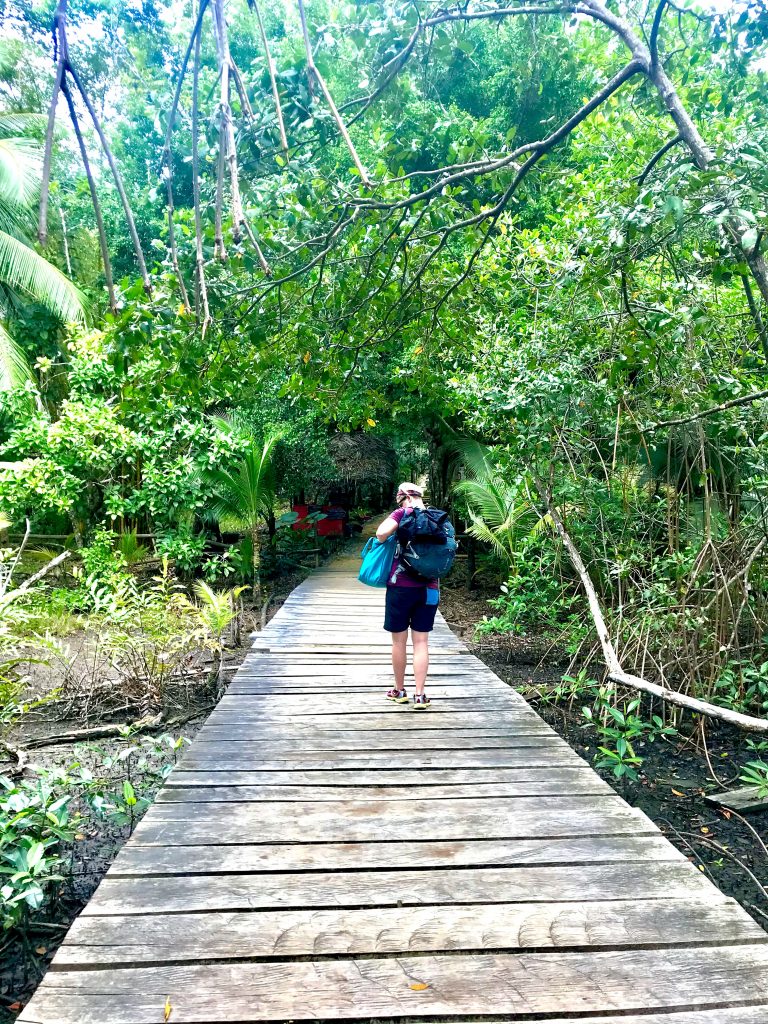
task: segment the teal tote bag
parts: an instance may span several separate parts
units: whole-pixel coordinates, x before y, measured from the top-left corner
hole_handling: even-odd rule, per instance
[[[383,542],[379,542],[375,537],[368,540],[362,552],[362,563],[359,573],[358,578],[361,583],[374,587],[386,587],[397,543],[397,536],[394,534]]]

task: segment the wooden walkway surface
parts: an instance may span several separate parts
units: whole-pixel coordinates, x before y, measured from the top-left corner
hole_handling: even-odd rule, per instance
[[[19,1019],[26,1024],[246,1024],[258,1021],[527,1021],[560,1024],[768,1024],[768,935],[667,842],[646,815],[628,806],[516,694],[468,651],[439,618],[434,636],[429,712],[417,713],[382,699],[390,679],[388,637],[381,628],[383,593],[356,584],[357,558],[350,554],[315,574],[295,591],[256,643],[227,692],[69,933],[40,988]]]

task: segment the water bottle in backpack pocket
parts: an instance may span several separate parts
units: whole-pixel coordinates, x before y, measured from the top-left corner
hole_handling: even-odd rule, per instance
[[[434,508],[413,508],[408,510],[401,520],[397,533],[400,561],[410,576],[423,580],[440,579],[449,572],[455,559],[457,544],[454,528],[445,511]]]

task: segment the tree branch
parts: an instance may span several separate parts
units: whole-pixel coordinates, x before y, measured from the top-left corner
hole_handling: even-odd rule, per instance
[[[305,45],[310,83],[313,79],[319,86],[357,170],[364,185],[370,187],[371,183],[366,169],[362,163],[352,141],[345,124],[337,108],[323,77],[315,64],[310,41],[305,10],[303,0],[298,0],[298,5]]]
[[[54,49],[57,53],[56,71],[46,130],[40,194],[38,229],[38,239],[41,245],[46,245],[48,232],[47,215],[56,111],[64,75],[67,56],[65,25],[67,0],[60,0],[53,22],[53,37]]]
[[[97,134],[111,170],[124,212],[146,294],[151,294],[152,289],[141,244],[138,235],[132,211],[122,180],[118,167],[101,125],[99,118],[76,70],[71,63],[67,61],[66,70],[72,78],[88,112]]]
[[[72,556],[72,552],[67,549],[55,557],[33,575],[29,577],[16,589],[7,593],[0,598],[0,608],[5,607],[28,591],[31,587],[46,575],[52,570]]]
[[[646,434],[665,427],[675,426],[697,421],[735,407],[756,402],[768,397],[768,390],[763,390],[730,400],[721,404],[688,416],[658,422],[647,427],[641,428],[641,433]]]
[[[645,181],[653,169],[666,154],[669,151],[676,145],[683,141],[682,136],[678,134],[666,142],[654,155],[648,162],[643,170],[637,179],[638,186],[642,187]]]
[[[608,677],[615,682],[648,693],[693,712],[724,721],[750,732],[768,733],[768,720],[746,715],[694,698],[626,672],[622,667],[611,639],[594,585],[579,552],[565,527],[557,509],[552,502],[548,491],[535,476],[534,481],[540,496],[545,503],[550,517],[576,571],[586,594],[590,611],[608,669]]]
[[[503,157],[495,160],[468,166],[465,170],[459,171],[437,182],[424,191],[412,194],[404,199],[391,202],[369,199],[351,200],[358,208],[394,210],[405,208],[424,201],[441,192],[445,187],[466,179],[488,174],[506,168],[521,156],[530,153],[535,157],[531,163],[531,157],[520,169],[529,169],[537,160],[561,141],[630,78],[642,70],[640,63],[633,60],[628,64],[566,122],[544,139],[520,147]],[[506,203],[508,195],[491,210],[461,222],[460,227],[475,223],[500,211]]]
[[[658,37],[660,29],[661,21],[668,0],[660,0],[655,13],[652,26],[649,43],[649,47],[651,58],[651,69],[656,68],[659,62],[658,47]]]
[[[273,99],[278,126],[281,146],[287,161],[289,146],[285,127],[276,74],[276,69],[271,54],[258,0],[248,0],[256,14],[259,29],[265,53],[266,61],[269,73]]]
[[[107,237],[95,183],[91,168],[86,145],[81,131],[73,96],[65,76],[62,82],[61,90],[67,104],[73,129],[80,152],[81,158],[89,189],[97,228],[97,232],[107,288],[110,309],[113,314],[117,311],[117,306]]]

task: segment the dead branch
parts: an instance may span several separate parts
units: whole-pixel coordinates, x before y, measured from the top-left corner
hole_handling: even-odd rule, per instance
[[[28,741],[27,748],[31,749],[52,746],[62,744],[77,743],[89,740],[123,735],[126,728],[130,728],[132,733],[155,728],[161,724],[162,715],[156,715],[151,718],[143,719],[131,724],[120,723],[98,726],[52,735],[34,738]]]
[[[117,723],[89,728],[48,736],[34,738],[28,742],[25,750],[64,744],[77,743],[97,739],[124,736],[130,738],[135,735],[174,727],[186,723],[199,717],[214,709],[216,704],[209,704],[196,709],[190,713],[172,718],[167,718],[162,714],[144,718],[132,723]],[[17,756],[26,756],[24,750],[14,751]],[[130,734],[126,736],[125,729],[130,729]]]
[[[538,479],[534,478],[538,493],[546,505],[548,513],[576,571],[586,594],[591,615],[608,670],[608,676],[612,681],[652,695],[693,712],[724,721],[750,732],[768,733],[768,720],[742,714],[678,692],[626,672],[622,667],[611,639],[595,588],[588,571],[550,496],[548,489]]]
[[[21,542],[17,550],[13,561],[7,571],[2,573],[2,577],[0,577],[0,601],[6,592],[18,564],[26,547],[31,535],[31,523],[28,516],[25,521],[25,532]]]
[[[258,0],[252,0],[252,6],[256,14],[259,29],[265,52],[266,61],[269,73],[273,98],[280,137],[281,146],[287,161],[289,147],[285,127],[276,74],[276,69],[271,54]]]
[[[36,583],[52,570],[72,556],[72,551],[65,550],[51,560],[44,566],[26,580],[16,589],[8,592],[0,598],[0,607],[5,606],[24,594]]]
[[[303,0],[298,0],[299,12],[305,44],[310,85],[314,80],[320,88],[347,148],[364,185],[370,187],[371,183],[367,172],[359,157],[343,120],[337,108],[325,81],[315,64],[311,45]]]

